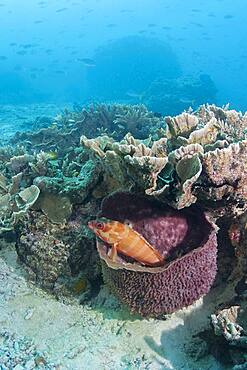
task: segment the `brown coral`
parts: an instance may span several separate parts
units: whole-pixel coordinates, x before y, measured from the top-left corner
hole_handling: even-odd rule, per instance
[[[107,182],[110,177],[114,177],[115,183],[113,190],[128,189],[137,190],[156,197],[163,201],[168,203],[179,209],[189,206],[198,201],[204,206],[210,207],[215,206],[221,209],[225,206],[226,213],[235,213],[236,207],[244,213],[247,196],[246,144],[247,130],[247,116],[235,111],[229,111],[226,107],[218,108],[212,105],[206,105],[199,108],[197,112],[191,113],[183,113],[177,116],[166,118],[167,126],[163,132],[160,140],[137,140],[128,134],[121,142],[113,142],[104,136],[104,147],[102,144],[103,140],[99,138],[91,139],[90,143],[83,138],[81,142],[92,149],[103,161],[105,172],[104,178]]]

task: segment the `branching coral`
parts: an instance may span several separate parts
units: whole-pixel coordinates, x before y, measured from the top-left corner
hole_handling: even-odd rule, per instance
[[[113,121],[117,131],[120,133],[120,137],[126,135],[124,134],[130,133],[140,139],[148,136],[154,133],[156,129],[160,128],[162,124],[162,119],[154,116],[155,115],[146,109],[145,105],[127,105],[122,107],[121,112],[117,113],[116,117]]]
[[[86,135],[90,138],[98,135],[102,135],[106,133],[116,139],[122,139],[124,135],[129,132],[140,138],[144,138],[149,135],[155,133],[164,123],[164,119],[160,117],[156,117],[153,113],[148,111],[144,105],[140,105],[106,104],[96,104],[80,110],[72,111],[66,110],[61,114],[56,117],[53,123],[50,127],[42,128],[38,131],[34,132],[17,133],[11,141],[13,144],[20,143],[30,150],[34,150],[38,151],[42,150],[46,151],[55,150],[60,154],[66,153],[66,149],[71,149],[79,144],[79,136]]]
[[[74,121],[75,125],[83,131],[83,134],[92,137],[100,134],[107,133],[116,139],[120,139],[129,132],[134,135],[138,136],[139,138],[148,136],[151,133],[157,128],[161,126],[163,120],[161,118],[157,117],[143,105],[106,104],[95,104],[76,112],[67,112],[66,116],[61,115],[58,121],[60,125],[63,121],[63,127],[66,121]]]

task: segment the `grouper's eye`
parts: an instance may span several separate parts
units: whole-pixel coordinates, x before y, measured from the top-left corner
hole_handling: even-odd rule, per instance
[[[102,222],[97,222],[96,227],[98,228],[96,229],[103,230],[104,228],[104,223]]]

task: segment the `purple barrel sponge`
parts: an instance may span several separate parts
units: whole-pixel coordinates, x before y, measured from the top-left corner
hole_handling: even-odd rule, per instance
[[[130,222],[134,230],[141,234],[165,259],[164,265],[157,267],[152,267],[143,265],[122,255],[118,255],[117,260],[113,261],[108,255],[109,247],[101,241],[97,241],[97,247],[101,260],[104,280],[113,292],[119,297],[121,301],[129,306],[132,312],[139,313],[144,316],[156,316],[174,312],[180,308],[187,307],[209,291],[215,277],[217,269],[216,259],[217,255],[217,226],[200,210],[194,206],[189,208],[178,211],[142,196],[125,192],[119,192],[111,195],[103,200],[100,216],[121,222]]]

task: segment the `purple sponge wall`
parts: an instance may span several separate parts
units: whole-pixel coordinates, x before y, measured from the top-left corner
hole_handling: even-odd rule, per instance
[[[207,293],[212,285],[217,271],[217,242],[215,225],[207,219],[203,212],[195,208],[178,211],[159,204],[144,197],[139,197],[126,193],[115,193],[103,201],[102,208],[102,216],[121,221],[127,220],[131,222],[134,229],[144,236],[157,250],[165,256],[164,266],[158,267],[149,267],[127,260],[121,255],[114,265],[107,255],[107,247],[98,241],[98,250],[101,258],[104,279],[112,291],[119,297],[121,301],[129,306],[132,312],[137,312],[144,316],[156,316],[167,313],[171,313],[181,308],[188,306]]]

